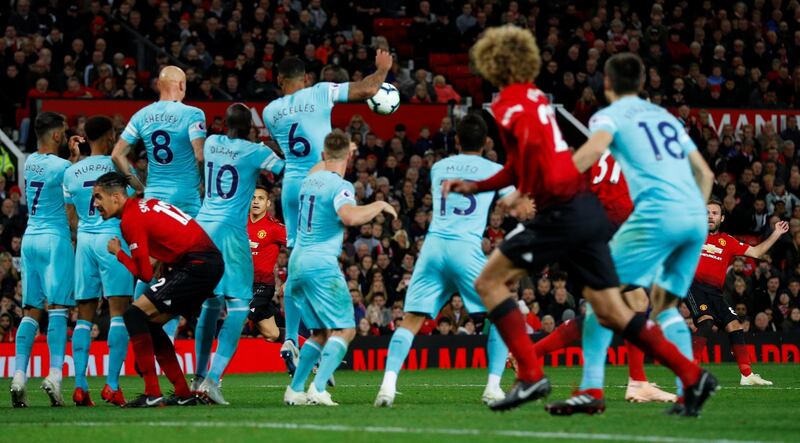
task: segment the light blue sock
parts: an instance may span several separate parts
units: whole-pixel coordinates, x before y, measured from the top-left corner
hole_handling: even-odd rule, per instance
[[[162,328],[173,343],[175,342],[176,335],[180,320],[181,316],[175,316],[170,320],[165,323]]]
[[[488,362],[488,373],[502,378],[508,356],[508,349],[501,337],[497,328],[492,325],[489,333],[487,346]]]
[[[327,382],[338,368],[348,349],[348,344],[342,337],[334,336],[329,338],[323,350],[318,370],[314,380],[314,386],[318,392],[324,392],[327,386]]]
[[[691,360],[693,359],[693,354],[691,333],[684,319],[676,307],[665,310],[657,315],[657,321],[665,337],[671,342],[675,344],[684,356]],[[683,387],[679,378],[676,378],[677,394],[679,396],[683,395]]]
[[[319,345],[312,340],[306,340],[301,349],[299,361],[293,378],[290,385],[292,390],[296,392],[305,392],[305,383],[313,368],[319,360],[322,351]]]
[[[220,330],[217,349],[207,376],[217,384],[237,349],[238,343],[249,312],[249,301],[241,299],[231,299],[226,300],[227,310],[227,315]]]
[[[50,368],[61,371],[63,367],[67,338],[67,309],[53,309],[48,311],[48,321],[47,342],[49,350],[50,360]]]
[[[15,338],[15,372],[20,371],[27,376],[28,365],[32,348],[38,328],[39,328],[38,322],[31,317],[26,316],[22,319]]]
[[[72,336],[72,348],[75,371],[75,384],[76,388],[81,388],[86,391],[89,389],[86,377],[86,371],[88,363],[89,350],[91,342],[91,336],[92,322],[85,320],[78,320]]]
[[[400,372],[402,365],[406,358],[412,345],[414,338],[414,334],[408,329],[402,327],[398,327],[393,334],[389,345],[385,371],[397,374]]]
[[[198,319],[195,332],[196,362],[195,367],[196,375],[205,378],[207,375],[213,341],[217,331],[217,322],[220,316],[223,300],[217,297],[207,299],[203,304],[202,310]]]
[[[135,301],[137,299],[141,296],[148,290],[151,285],[155,283],[155,279],[149,282],[145,282],[138,279],[135,286],[133,297]]]
[[[122,316],[111,317],[108,337],[109,357],[108,370],[106,378],[106,383],[115,391],[119,389],[119,376],[127,354],[129,337]]]
[[[300,320],[300,310],[295,301],[295,298],[292,292],[291,280],[286,282],[284,289],[284,300],[285,322],[285,340],[292,340],[297,345],[299,345],[298,339]]]
[[[613,331],[600,325],[597,317],[592,310],[591,306],[587,305],[586,315],[583,326],[582,337],[583,356],[584,360],[580,390],[593,389],[604,389],[604,372],[607,356],[609,346],[613,337]]]

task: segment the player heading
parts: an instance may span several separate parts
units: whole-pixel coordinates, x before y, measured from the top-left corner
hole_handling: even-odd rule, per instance
[[[472,47],[470,54],[477,70],[484,78],[497,87],[503,87],[519,83],[532,83],[539,73],[541,66],[541,56],[533,34],[529,31],[512,25],[487,29],[482,38]]]

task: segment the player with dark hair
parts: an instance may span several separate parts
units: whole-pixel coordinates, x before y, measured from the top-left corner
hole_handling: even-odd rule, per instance
[[[388,351],[385,374],[374,404],[378,407],[392,407],[395,398],[397,378],[416,335],[427,318],[434,318],[456,291],[461,297],[470,314],[485,313],[485,308],[473,286],[486,261],[482,246],[482,238],[495,194],[505,197],[514,192],[514,188],[510,186],[499,191],[466,196],[451,193],[446,199],[433,199],[433,217],[405,297],[403,321],[392,336]],[[432,195],[441,195],[440,184],[446,180],[459,179],[480,180],[494,175],[503,166],[480,157],[487,138],[487,125],[478,114],[469,114],[462,118],[457,127],[456,143],[462,154],[438,161],[431,168]],[[504,398],[500,383],[508,354],[508,350],[498,332],[496,327],[492,326],[487,342],[489,378],[481,400],[487,403]]]
[[[134,282],[133,276],[116,258],[109,255],[106,249],[109,240],[120,235],[119,219],[104,220],[93,206],[95,181],[104,174],[115,170],[114,163],[108,154],[116,141],[116,134],[111,120],[104,116],[96,116],[88,119],[85,125],[86,136],[91,149],[91,156],[68,168],[64,175],[64,192],[65,202],[76,211],[79,220],[76,247],[75,270],[75,298],[78,304],[78,319],[72,337],[72,353],[75,365],[75,389],[72,399],[77,406],[93,406],[86,377],[92,327],[100,296],[105,296],[109,306],[110,324],[108,335],[109,356],[106,383],[100,397],[109,402],[121,406],[126,402],[119,384],[119,374],[127,353],[128,345],[128,336],[122,316],[130,303]],[[123,249],[127,251],[127,245],[123,243]]]
[[[248,315],[250,301],[253,297],[253,283],[254,269],[249,244],[246,221],[251,200],[258,178],[263,169],[279,175],[285,164],[273,151],[262,144],[253,143],[247,139],[252,125],[252,117],[249,108],[239,102],[227,107],[225,119],[228,135],[212,135],[206,140],[203,155],[206,166],[206,195],[196,220],[222,252],[225,264],[225,272],[214,292],[216,296],[205,301],[196,326],[196,375],[191,390],[201,391],[216,404],[227,404],[219,387],[220,378],[237,348],[242,329]],[[209,369],[209,361],[217,324],[224,303],[227,314],[219,332],[217,348]]]
[[[175,206],[156,199],[129,198],[127,192],[128,178],[117,172],[109,172],[98,178],[94,188],[94,204],[104,220],[119,218],[121,232],[131,251],[131,257],[124,251],[119,237],[110,239],[106,248],[140,281],[150,281],[156,278],[156,282],[124,312],[123,318],[132,343],[137,367],[145,382],[145,393],[125,404],[125,407],[156,407],[166,405],[195,405],[205,401],[190,390],[176,356],[174,345],[163,328],[163,324],[179,314],[188,317],[196,315],[205,299],[213,296],[213,291],[223,274],[224,264],[221,254],[212,241],[196,221]],[[162,395],[155,366],[155,358],[174,387],[174,395],[165,400]],[[160,262],[159,270],[154,269],[150,259]]]
[[[722,203],[718,200],[712,198],[707,205],[709,234],[704,244],[695,276],[690,288],[687,300],[698,335],[707,340],[713,333],[712,329],[715,324],[726,331],[741,374],[740,385],[744,386],[757,385],[773,385],[771,381],[764,380],[760,375],[752,372],[750,359],[744,340],[743,327],[737,316],[722,294],[727,270],[736,256],[744,256],[759,259],[790,229],[786,221],[777,222],[773,231],[765,241],[755,246],[746,245],[730,235],[720,232],[720,226],[724,219]]]
[[[354,309],[347,285],[339,267],[338,258],[341,251],[345,227],[359,226],[369,222],[382,211],[396,218],[394,207],[380,200],[364,206],[357,206],[353,185],[343,179],[352,150],[349,137],[338,128],[324,138],[323,166],[303,180],[300,190],[300,218],[298,222],[298,235],[295,253],[290,258],[288,279],[295,289],[304,324],[312,330],[312,334],[302,347],[299,362],[293,378],[284,395],[286,405],[302,405],[306,404],[336,406],[325,386],[339,366],[355,333]],[[305,383],[318,360],[320,365],[316,375],[306,394]]]
[[[337,103],[362,101],[375,96],[393,64],[389,52],[379,49],[375,58],[376,71],[358,82],[340,83],[321,82],[307,88],[308,80],[304,62],[296,57],[287,57],[278,65],[278,82],[284,96],[269,103],[263,110],[263,119],[272,139],[283,152],[286,163],[281,195],[283,219],[287,230],[287,248],[293,249],[297,232],[297,222],[299,214],[299,190],[302,182],[310,171],[322,158],[324,139],[331,131],[330,113]],[[295,303],[293,290],[290,283],[284,287],[284,305],[286,321],[285,341],[280,351],[290,375],[294,373],[299,354],[298,335],[300,316],[299,306]]]
[[[271,203],[267,187],[257,185],[253,195],[248,222],[248,232],[253,263],[255,268],[253,288],[253,298],[250,305],[250,313],[248,318],[254,323],[259,332],[267,341],[278,342],[282,340],[284,332],[278,328],[275,317],[279,314],[280,309],[273,300],[275,294],[276,278],[274,270],[281,247],[286,247],[286,228],[268,213]]]
[[[689,387],[686,397],[687,409],[696,414],[715,386],[713,378],[681,353],[673,344],[667,341],[657,326],[632,310],[623,301],[607,241],[612,227],[597,197],[585,191],[586,185],[558,128],[553,110],[544,94],[532,84],[541,65],[538,48],[531,32],[511,25],[488,30],[472,49],[471,53],[476,67],[483,77],[502,90],[492,107],[508,155],[503,170],[488,179],[477,182],[456,180],[444,183],[442,187],[445,197],[449,191],[471,194],[505,187],[514,184],[521,195],[530,196],[536,201],[538,211],[533,220],[518,225],[492,254],[475,284],[492,320],[517,361],[517,381],[505,399],[489,404],[492,410],[507,410],[548,395],[551,390],[550,382],[544,374],[534,345],[527,336],[525,320],[506,285],[516,281],[528,272],[539,272],[548,264],[561,261],[583,286],[586,299],[592,304],[599,323],[612,328],[677,373]],[[594,158],[587,168],[598,159]]]
[[[26,198],[30,208],[28,222],[23,238],[21,249],[22,286],[22,305],[24,314],[15,338],[15,370],[10,389],[13,407],[28,407],[26,387],[28,363],[35,337],[46,306],[48,322],[47,340],[50,362],[49,372],[41,386],[50,398],[52,406],[64,406],[61,392],[62,370],[66,348],[68,308],[76,304],[73,296],[74,256],[71,240],[71,231],[77,226],[77,219],[73,209],[65,207],[63,189],[64,174],[70,164],[77,161],[80,153],[78,145],[83,139],[74,135],[67,141],[65,120],[62,115],[50,112],[38,113],[34,126],[38,147],[37,152],[29,155],[25,163],[24,173]],[[59,150],[67,144],[70,150],[70,162],[58,157]]]

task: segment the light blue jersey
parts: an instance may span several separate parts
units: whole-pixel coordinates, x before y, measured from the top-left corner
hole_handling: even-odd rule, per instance
[[[286,167],[285,176],[289,178],[304,177],[317,162],[321,161],[324,147],[324,138],[332,131],[331,122],[331,112],[336,103],[348,102],[349,83],[342,84],[322,82],[271,102],[264,109],[262,114],[265,125],[271,136],[281,148],[286,159]]]
[[[352,184],[333,172],[323,170],[311,174],[303,181],[300,191],[300,213],[298,221],[298,234],[295,252],[291,255],[290,266],[292,261],[301,273],[313,273],[320,270],[325,270],[339,273],[338,258],[341,251],[345,227],[336,212],[345,204],[356,205],[354,189]]]
[[[451,192],[446,199],[441,197],[441,185],[443,181],[455,179],[478,181],[491,177],[502,169],[502,165],[493,162],[476,155],[468,155],[462,154],[444,159],[434,164],[431,170],[432,196],[439,196],[433,200],[433,219],[428,231],[428,234],[450,239],[467,239],[476,240],[480,243],[484,231],[495,192],[487,192],[466,196]],[[509,187],[498,191],[501,197],[512,191],[514,187]]]
[[[621,99],[594,115],[590,121],[590,132],[605,131],[612,135],[611,152],[622,168],[634,203],[634,211],[613,237],[609,247],[621,284],[648,287],[655,284],[680,297],[686,296],[697,265],[707,232],[706,208],[699,188],[692,173],[688,155],[697,148],[676,118],[662,108],[636,97],[630,96]]]
[[[225,266],[223,276],[215,290],[215,294],[246,300],[252,299],[252,286],[254,278],[254,271],[247,229],[248,211],[260,171],[266,169],[278,175],[283,169],[285,163],[266,146],[241,139],[234,139],[221,135],[212,135],[206,141],[204,147],[204,157],[206,172],[206,183],[205,198],[197,220],[221,252]]]
[[[698,150],[679,121],[665,109],[637,97],[623,97],[594,115],[589,124],[592,134],[601,130],[613,135],[610,151],[622,167],[636,211],[657,212],[678,208],[681,213],[706,213],[706,207],[691,170],[688,153]]]
[[[406,296],[404,310],[434,318],[454,293],[459,292],[467,310],[471,313],[485,312],[485,308],[473,286],[474,282],[485,265],[486,257],[482,249],[482,238],[495,192],[486,192],[468,196],[451,192],[446,199],[441,197],[441,183],[446,180],[458,179],[476,181],[490,177],[502,169],[501,165],[475,155],[462,154],[444,159],[434,164],[431,170],[432,195],[440,197],[433,199],[433,218],[413,273]],[[512,186],[501,190],[499,194],[503,196],[514,190]]]
[[[104,221],[99,212],[94,206],[93,188],[97,178],[104,174],[115,170],[115,166],[110,156],[104,155],[88,157],[69,167],[64,174],[63,190],[65,203],[74,205],[79,219],[78,232],[87,233],[109,233],[120,235],[120,220],[115,217]]]
[[[200,176],[191,142],[206,136],[206,120],[202,110],[174,101],[158,101],[139,110],[131,119],[121,135],[122,139],[133,146],[141,139],[146,149],[148,161],[148,170],[145,197],[159,199],[173,204],[192,216],[196,216],[200,206],[200,198],[198,190],[200,182]]]
[[[25,164],[25,170],[24,174],[26,199],[30,208],[30,214],[25,235],[36,234],[50,234],[63,235],[69,239],[70,235],[67,220],[64,201],[63,184],[65,171],[70,167],[71,163],[52,154],[33,153],[28,158]]]

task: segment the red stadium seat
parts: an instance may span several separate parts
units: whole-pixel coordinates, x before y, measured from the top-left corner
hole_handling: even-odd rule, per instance
[[[150,71],[139,71],[137,74],[137,80],[140,85],[145,86],[147,85],[150,79],[151,75]]]
[[[413,57],[414,52],[414,48],[411,44],[405,43],[401,43],[396,46],[398,56],[402,59],[407,59]]]
[[[456,53],[458,54],[453,54],[450,56],[451,60],[451,63],[455,64],[464,65],[468,65],[469,63],[469,54],[465,53]]]
[[[136,59],[132,57],[127,57],[124,59],[124,63],[126,66],[135,68],[137,66]]]
[[[473,74],[468,66],[462,65],[456,65],[447,67],[446,73],[447,77],[451,79],[462,78],[469,78],[473,76]]]

